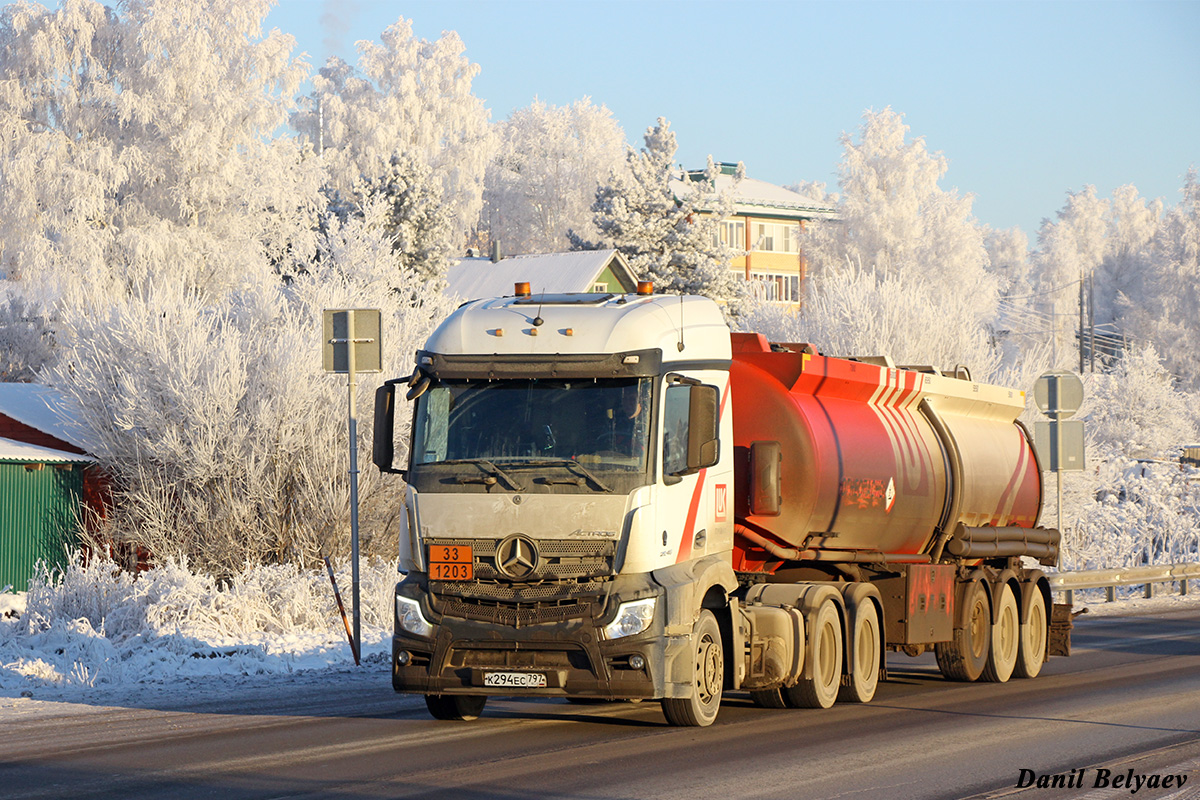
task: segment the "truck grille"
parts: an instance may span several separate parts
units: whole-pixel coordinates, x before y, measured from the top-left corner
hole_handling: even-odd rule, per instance
[[[614,540],[543,540],[534,540],[540,555],[536,571],[524,579],[522,583],[532,583],[542,581],[591,580],[612,576],[616,544]],[[489,539],[437,539],[428,541],[429,547],[446,546],[472,546],[474,575],[477,581],[509,581],[496,567],[496,552],[501,540]]]
[[[612,576],[616,549],[616,541],[536,540],[538,562],[536,570],[519,583],[502,575],[496,565],[497,546],[501,540],[485,539],[439,539],[428,541],[429,546],[472,546],[474,579],[469,581],[430,581],[429,588],[438,610],[446,615],[515,627],[592,617],[603,607],[606,579]]]

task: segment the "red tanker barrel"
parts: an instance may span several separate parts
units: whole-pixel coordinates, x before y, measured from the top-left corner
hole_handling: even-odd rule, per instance
[[[734,334],[731,380],[734,408],[736,516],[738,523],[785,546],[800,549],[867,551],[901,555],[926,553],[944,516],[951,530],[958,523],[1033,526],[1040,503],[1040,477],[1027,442],[1013,421],[1024,402],[997,402],[994,393],[1009,391],[927,374],[801,352],[803,345],[791,345],[793,352],[772,352],[766,340],[758,334]],[[752,443],[764,441],[780,442],[782,502],[778,515],[752,514],[749,505],[748,451]],[[735,553],[735,568],[757,570],[767,557],[763,549],[738,539],[747,546]],[[938,426],[947,441],[939,441]],[[953,475],[963,476],[956,487]]]

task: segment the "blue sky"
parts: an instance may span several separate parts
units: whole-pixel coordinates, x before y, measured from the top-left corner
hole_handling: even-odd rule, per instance
[[[497,120],[537,98],[560,106],[587,95],[610,108],[634,145],[659,115],[668,118],[680,141],[679,158],[687,166],[702,165],[706,157],[746,163],[748,175],[779,184],[811,179],[835,185],[841,133],[857,131],[864,109],[889,106],[904,114],[912,133],[950,159],[943,186],[975,194],[975,216],[996,228],[1019,226],[1034,240],[1041,221],[1063,207],[1067,193],[1092,183],[1103,196],[1130,182],[1145,196],[1176,204],[1186,169],[1200,161],[1200,2],[792,2],[676,0],[405,0],[281,0],[266,21],[295,37],[316,68],[334,53],[355,64],[355,40],[374,39],[401,16],[412,19],[417,36],[434,40],[445,30],[458,31],[470,59],[482,67],[473,87]]]

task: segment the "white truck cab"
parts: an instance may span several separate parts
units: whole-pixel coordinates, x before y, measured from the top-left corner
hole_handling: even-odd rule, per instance
[[[532,295],[519,284],[517,295],[465,303],[429,337],[410,378],[385,383],[377,398],[375,461],[382,470],[405,473],[408,486],[400,540],[400,568],[407,574],[397,587],[392,682],[397,691],[423,693],[437,717],[466,718],[477,715],[490,693],[618,699],[661,698],[690,724],[707,724],[715,716],[726,664],[716,626],[730,626],[729,597],[738,585],[729,560],[733,539],[732,419],[729,404],[730,336],[718,306],[705,298],[638,294]],[[393,466],[395,393],[406,381],[414,407],[407,468]],[[711,650],[707,666],[698,670],[698,629],[702,616]]]

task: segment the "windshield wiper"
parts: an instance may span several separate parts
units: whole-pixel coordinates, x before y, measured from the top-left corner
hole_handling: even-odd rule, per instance
[[[523,465],[544,466],[562,466],[577,469],[600,490],[611,494],[614,490],[609,487],[576,459],[555,459],[553,460],[535,460],[522,462]],[[573,483],[577,485],[582,485],[579,479],[567,481],[557,480],[550,478],[542,478],[547,483]]]
[[[446,464],[473,464],[491,473],[485,477],[461,477],[457,480],[460,484],[473,483],[482,483],[486,485],[493,485],[497,482],[497,478],[501,479],[514,491],[526,491],[526,488],[517,482],[510,476],[490,461],[485,459],[457,459],[440,462]]]

